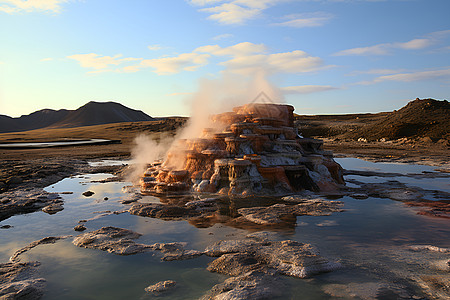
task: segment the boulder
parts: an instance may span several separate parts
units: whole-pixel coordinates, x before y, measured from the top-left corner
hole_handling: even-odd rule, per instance
[[[167,281],[162,281],[155,284],[149,286],[145,288],[145,291],[151,293],[158,294],[169,290],[175,287],[176,286],[176,282],[172,280],[165,280]]]
[[[36,300],[41,298],[44,293],[46,282],[44,278],[36,278],[36,270],[40,264],[37,262],[29,262],[25,263],[4,263],[0,264],[0,299],[23,299]]]

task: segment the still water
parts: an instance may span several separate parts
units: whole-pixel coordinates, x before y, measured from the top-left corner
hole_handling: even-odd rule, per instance
[[[296,227],[275,232],[277,240],[290,239],[315,245],[324,257],[342,263],[343,269],[329,273],[317,275],[309,279],[283,278],[287,286],[283,299],[376,299],[389,299],[389,291],[384,295],[379,293],[383,290],[408,289],[413,294],[423,295],[419,284],[421,274],[449,276],[446,272],[433,267],[434,260],[442,259],[442,254],[412,252],[408,247],[412,245],[432,245],[440,247],[450,247],[450,220],[417,215],[417,209],[389,199],[371,198],[360,200],[345,196],[339,199],[345,203],[345,211],[327,216],[298,216]],[[41,245],[20,256],[22,261],[41,261],[40,276],[47,280],[47,289],[43,299],[153,299],[143,289],[149,285],[164,280],[175,280],[178,286],[167,295],[161,294],[157,299],[198,299],[216,284],[223,282],[228,276],[207,272],[206,267],[214,258],[204,256],[190,260],[165,262],[158,253],[146,253],[128,256],[120,256],[97,250],[79,248],[71,244],[72,239],[68,238],[49,245]],[[127,213],[115,215],[106,212],[122,210],[129,207],[118,202],[130,196],[121,189],[131,183],[124,182],[94,182],[111,177],[107,174],[89,174],[65,179],[45,189],[50,192],[74,192],[70,194],[61,194],[64,201],[64,210],[52,216],[41,212],[15,216],[0,222],[0,226],[11,225],[11,229],[0,229],[0,262],[7,262],[14,251],[46,236],[78,235],[72,228],[81,220],[87,220],[86,225],[89,232],[108,225],[133,230],[142,234],[138,242],[148,244],[159,242],[187,242],[187,249],[203,250],[207,245],[223,239],[240,239],[251,231],[217,224],[208,228],[197,228],[184,221],[168,221],[131,215]],[[375,170],[379,172],[393,172],[405,175],[412,173],[433,172],[434,168],[429,166],[370,163],[357,159],[343,158],[337,160],[345,169],[360,170]],[[448,190],[449,178],[412,178],[407,175],[393,178],[410,186],[418,186],[424,189],[435,189]],[[373,176],[369,177],[349,175],[361,182],[381,182],[394,179]],[[140,202],[158,202],[158,198],[146,196]],[[87,198],[81,194],[89,190],[96,194]]]

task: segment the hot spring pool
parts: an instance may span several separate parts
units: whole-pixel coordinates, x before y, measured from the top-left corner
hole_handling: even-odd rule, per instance
[[[418,208],[407,207],[404,203],[385,198],[370,197],[362,200],[343,195],[339,200],[344,202],[344,212],[336,212],[329,216],[299,216],[295,227],[274,231],[276,238],[282,240],[289,239],[314,245],[324,257],[339,262],[344,266],[341,270],[320,274],[307,279],[283,277],[286,287],[282,299],[395,299],[402,295],[415,295],[418,299],[432,295],[424,284],[429,276],[439,276],[450,280],[449,272],[438,268],[436,264],[443,259],[450,260],[450,253],[424,252],[411,251],[409,245],[432,245],[444,248],[450,247],[450,220],[417,215]],[[207,272],[206,267],[214,258],[205,256],[183,261],[161,261],[159,254],[145,253],[127,256],[120,256],[101,251],[76,247],[71,243],[72,239],[68,238],[49,245],[41,245],[21,255],[21,261],[41,261],[39,273],[47,282],[46,291],[42,299],[149,299],[154,296],[145,293],[144,288],[154,283],[168,279],[177,281],[177,287],[167,294],[161,294],[157,299],[198,299],[216,284],[224,281],[228,276]],[[246,234],[259,230],[229,227],[219,223],[207,228],[197,228],[185,221],[167,220],[135,216],[128,213],[112,214],[107,212],[124,210],[130,207],[119,202],[129,197],[122,188],[131,184],[126,182],[97,182],[112,176],[108,174],[88,174],[67,178],[46,188],[48,192],[74,192],[61,194],[64,201],[64,210],[53,215],[38,212],[15,216],[0,222],[0,226],[11,225],[10,229],[0,229],[0,262],[6,262],[15,251],[33,241],[49,236],[78,235],[73,229],[80,220],[86,220],[87,231],[94,231],[106,225],[129,229],[143,234],[138,241],[147,244],[159,242],[186,242],[189,249],[203,250],[206,246],[218,240],[243,238]],[[347,175],[353,182],[380,183],[395,180],[409,187],[449,192],[450,177],[428,178],[407,175],[413,173],[434,172],[430,166],[371,163],[357,159],[344,158],[336,159],[345,169],[358,170],[374,170],[379,173],[394,172],[404,176],[395,177]],[[159,202],[158,197],[144,196],[139,202]],[[81,194],[89,190],[95,193],[87,198]]]

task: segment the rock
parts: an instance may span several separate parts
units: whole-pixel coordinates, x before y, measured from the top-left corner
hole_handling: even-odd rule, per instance
[[[215,272],[231,276],[239,276],[250,271],[256,270],[264,268],[264,267],[252,254],[247,252],[241,253],[234,253],[224,254],[209,264],[207,270],[211,272]]]
[[[281,296],[284,289],[284,285],[279,278],[268,273],[256,271],[252,271],[237,277],[233,277],[228,279],[224,282],[213,287],[208,294],[202,297],[201,300],[214,299],[226,300],[263,299],[269,299]]]
[[[46,237],[36,241],[34,241],[26,246],[18,250],[10,257],[10,261],[14,263],[19,262],[20,259],[18,258],[22,253],[26,252],[35,247],[39,245],[46,244],[53,244],[58,240],[67,238],[72,236],[61,236],[55,237],[49,236],[51,237]]]
[[[0,229],[9,229],[13,227],[14,226],[8,225],[2,225],[1,227],[0,225]]]
[[[31,300],[40,299],[44,293],[44,290],[46,283],[45,279],[41,278],[35,278],[36,270],[40,263],[37,262],[29,262],[25,263],[6,263],[0,264],[0,299],[27,299]]]
[[[17,185],[22,183],[23,181],[21,177],[16,176],[13,176],[9,177],[6,181],[6,185]]]
[[[450,276],[446,275],[424,275],[416,279],[419,284],[425,291],[429,295],[431,299],[450,299]]]
[[[446,253],[450,253],[450,248],[443,248],[435,246],[429,245],[413,245],[409,247],[411,250],[418,251],[426,250],[436,252]]]
[[[185,204],[185,206],[189,208],[189,209],[200,210],[203,212],[206,210],[213,210],[217,209],[216,203],[221,199],[218,198],[208,198],[199,200],[193,201],[191,201]]]
[[[103,197],[105,198],[102,200],[106,201],[110,199],[108,197]]]
[[[401,188],[392,188],[387,191],[387,197],[393,200],[404,201],[416,201],[421,199],[423,195],[419,192],[416,190],[408,188],[403,189]]]
[[[42,211],[51,215],[63,210],[65,208],[62,205],[62,203],[56,203],[47,206],[43,208],[42,207]]]
[[[200,213],[194,209],[190,209],[186,207],[182,207],[174,205],[167,205],[156,203],[148,203],[146,204],[134,204],[129,210],[130,214],[149,217],[164,219],[178,219],[188,217],[198,216]]]
[[[235,276],[242,275],[247,272],[252,270],[267,271],[271,269],[283,275],[291,276],[301,278],[305,278],[317,273],[333,271],[340,268],[340,264],[328,261],[320,256],[317,251],[309,244],[305,244],[290,240],[280,241],[272,241],[265,239],[247,237],[246,239],[240,240],[222,240],[210,246],[205,249],[205,254],[212,256],[221,256],[210,264],[208,268],[209,271]]]
[[[449,140],[445,139],[439,139],[437,142],[437,144],[441,145],[445,147],[448,147],[450,144]]]
[[[238,212],[247,220],[254,223],[262,225],[277,225],[285,223],[296,223],[296,216],[306,215],[319,216],[329,215],[333,212],[341,212],[342,211],[343,202],[339,201],[331,201],[319,199],[304,199],[302,203],[294,205],[277,204],[267,207],[260,207],[244,208],[238,209]]]
[[[184,250],[180,251],[172,252],[165,253],[162,259],[162,260],[166,261],[183,260],[191,259],[202,255],[204,254],[204,252],[195,250]]]
[[[87,192],[83,192],[82,195],[86,197],[89,197],[95,194],[94,192],[90,191],[85,191]]]
[[[75,226],[74,229],[76,231],[82,232],[82,231],[86,230],[86,227],[82,224]]]
[[[12,216],[17,214],[33,212],[41,209],[44,207],[52,204],[61,203],[60,197],[56,194],[46,192],[39,188],[31,188],[29,189],[21,189],[9,191],[0,194],[0,221],[4,220]]]
[[[222,240],[215,243],[206,247],[205,254],[209,256],[217,257],[227,253],[233,253],[244,252],[248,249],[252,249],[260,245],[261,241],[251,238],[240,240]]]
[[[150,247],[133,241],[142,235],[141,234],[125,229],[113,227],[103,227],[100,229],[95,231],[82,234],[73,239],[73,244],[77,246],[86,248],[97,249],[120,255],[128,255],[145,252]]]
[[[150,293],[154,293],[156,294],[164,292],[169,290],[175,287],[176,286],[176,282],[172,280],[165,280],[167,281],[162,281],[155,284],[149,286],[145,288],[145,291]]]
[[[448,259],[439,260],[432,263],[436,268],[437,269],[443,271],[450,272],[450,259],[446,258]]]
[[[156,243],[152,245],[140,244],[136,243],[134,240],[140,237],[141,234],[125,229],[113,227],[102,227],[101,229],[94,231],[85,233],[78,236],[73,240],[73,244],[77,246],[86,248],[97,249],[111,253],[121,255],[129,255],[151,251],[160,251],[164,254],[162,259],[168,261],[190,259],[204,254],[203,252],[194,250],[184,250],[184,243]]]
[[[423,137],[419,139],[420,144],[421,143],[428,144],[433,143],[432,139],[429,137]]]
[[[323,200],[323,199],[315,197],[314,198],[314,194],[305,193],[304,195],[293,195],[282,197],[281,200],[292,203],[304,203],[308,201],[308,200],[312,200],[316,199],[319,200]]]

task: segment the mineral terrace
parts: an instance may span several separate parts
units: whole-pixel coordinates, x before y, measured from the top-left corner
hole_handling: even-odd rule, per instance
[[[328,192],[337,190],[340,185],[344,184],[342,168],[334,160],[331,152],[323,150],[323,141],[299,136],[294,126],[293,105],[253,103],[234,108],[232,112],[222,113],[211,117],[211,128],[205,128],[200,138],[185,140],[178,140],[169,152],[165,161],[151,164],[140,180],[142,192],[159,194],[191,192],[208,192],[234,196],[275,195],[285,195],[305,189],[315,191]]]

